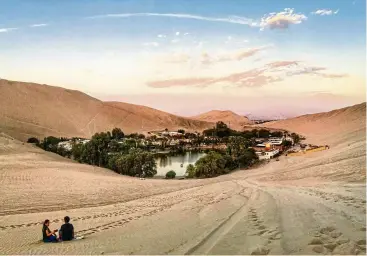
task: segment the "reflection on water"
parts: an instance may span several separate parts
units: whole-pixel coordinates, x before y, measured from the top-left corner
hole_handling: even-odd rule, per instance
[[[157,176],[165,176],[168,171],[172,170],[176,172],[176,176],[184,176],[186,171],[187,165],[192,164],[193,164],[199,159],[203,156],[205,155],[205,153],[191,152],[187,152],[183,155],[173,156],[161,157],[157,159],[156,158],[157,168]]]

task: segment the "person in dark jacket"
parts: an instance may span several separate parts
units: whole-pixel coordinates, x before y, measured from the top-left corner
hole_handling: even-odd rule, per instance
[[[50,222],[48,219],[46,219],[43,224],[42,233],[43,237],[43,241],[46,242],[56,242],[58,241],[56,233],[58,230],[51,231],[49,228]]]
[[[60,240],[65,241],[69,241],[74,239],[74,229],[73,225],[68,222],[70,222],[70,218],[69,216],[65,216],[64,219],[65,224],[62,225],[59,232]]]

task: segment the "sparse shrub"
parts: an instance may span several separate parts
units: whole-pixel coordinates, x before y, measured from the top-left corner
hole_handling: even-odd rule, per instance
[[[196,172],[195,168],[193,164],[189,164],[187,167],[186,172],[187,177],[190,178],[194,178],[195,176],[195,172]]]
[[[27,142],[28,143],[32,143],[37,145],[41,142],[37,139],[38,138],[32,137],[28,139]]]
[[[174,179],[176,175],[175,171],[172,170],[166,173],[166,179]]]

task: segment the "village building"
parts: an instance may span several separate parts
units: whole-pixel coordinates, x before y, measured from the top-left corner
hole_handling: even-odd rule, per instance
[[[73,147],[72,141],[61,141],[63,142],[59,142],[58,145],[59,148],[64,148],[66,150],[71,151]]]
[[[276,149],[270,151],[256,152],[256,153],[259,158],[259,160],[266,160],[274,158],[274,157],[280,153],[280,151]]]

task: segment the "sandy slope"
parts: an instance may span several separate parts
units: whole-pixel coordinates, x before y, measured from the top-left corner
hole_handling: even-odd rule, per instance
[[[152,130],[158,130],[166,128],[176,130],[180,128],[193,131],[197,130],[200,131],[213,125],[205,122],[177,116],[147,107],[123,103],[103,102],[89,96],[79,91],[65,89],[60,87],[4,80],[0,79],[0,131],[4,132],[18,139],[25,140],[31,136],[35,136],[40,138],[51,135],[69,137],[75,136],[88,137],[97,132],[111,130],[115,127],[121,127],[123,131],[128,133],[135,132],[142,132]]]
[[[243,116],[241,116],[231,111],[212,110],[212,111],[207,112],[196,116],[190,117],[193,119],[215,123],[219,121],[225,122],[228,125],[233,129],[241,131],[245,125],[247,125],[251,123],[251,122],[247,117]]]
[[[299,117],[268,123],[264,123],[263,126],[271,128],[278,128],[285,129],[305,135],[310,143],[321,144],[328,143],[334,145],[347,141],[358,141],[361,135],[365,134],[366,122],[366,103],[362,103],[353,106],[322,113],[308,115],[304,115]]]
[[[331,149],[301,157],[282,157],[279,162],[274,161],[257,169],[240,171],[213,179],[176,181],[154,180],[142,180],[120,176],[104,169],[74,163],[4,136],[0,136],[0,246],[0,254],[118,254],[330,254],[364,254],[366,250],[366,188],[365,133],[359,132],[350,137],[327,134],[323,139],[333,145]],[[52,227],[58,229],[65,214],[70,215],[78,234],[86,236],[84,240],[54,244],[40,243],[41,229],[40,222],[46,218],[52,219]],[[308,138],[313,139],[312,133]]]

